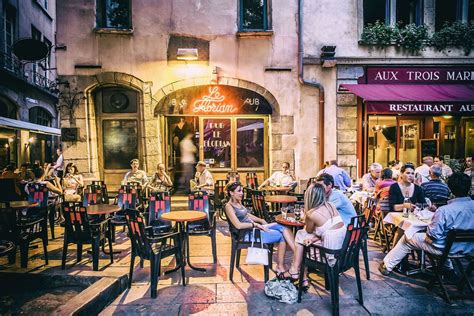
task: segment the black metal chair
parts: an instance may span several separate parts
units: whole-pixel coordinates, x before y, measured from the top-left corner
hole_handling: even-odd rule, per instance
[[[186,241],[188,246],[186,248],[187,252],[187,256],[189,259],[189,236],[197,235],[202,236],[209,236],[211,239],[213,258],[214,265],[217,263],[216,231],[216,213],[210,210],[209,205],[209,197],[206,192],[201,191],[197,191],[188,195],[188,209],[198,211],[204,212],[207,214],[207,218],[199,221],[191,222],[186,223],[186,238],[188,238]]]
[[[246,249],[250,247],[252,243],[250,239],[253,229],[244,229],[238,230],[231,222],[227,217],[227,220],[231,237],[231,257],[229,273],[229,279],[232,283],[233,281],[234,266],[238,269],[240,268],[240,258],[242,249]],[[269,271],[272,266],[273,244],[264,244],[264,247],[269,250],[268,265],[264,267],[264,280],[266,283],[269,279]],[[261,235],[260,230],[256,229],[255,231],[254,242],[259,244],[261,240]]]
[[[169,213],[171,210],[171,201],[169,192],[152,192],[149,198],[149,201],[147,215],[147,225],[151,227],[155,236],[164,234],[169,233],[172,229],[172,225],[170,221],[164,220],[161,219],[161,215],[165,213]]]
[[[263,219],[269,223],[274,221],[274,216],[280,214],[278,213],[273,213],[269,212],[268,208],[265,202],[265,197],[262,191],[256,190],[252,190],[251,193],[252,204],[253,210],[253,215]]]
[[[101,200],[101,204],[109,204],[109,198],[108,193],[107,186],[104,181],[92,181],[91,185],[93,189],[93,192],[97,193],[100,196]]]
[[[55,215],[53,209],[55,205],[49,205],[49,191],[45,184],[33,182],[27,184],[28,197],[28,201],[34,203],[38,203],[38,206],[36,208],[32,208],[28,210],[29,217],[43,216],[50,221],[49,222],[52,240],[55,238],[54,229],[55,219]]]
[[[128,185],[121,185],[117,195],[115,203],[122,209],[115,213],[110,220],[110,224],[112,232],[112,238],[115,242],[115,231],[117,226],[121,226],[125,229],[126,224],[124,209],[137,209],[139,205],[139,200],[138,196],[139,194],[135,186],[127,184]]]
[[[105,219],[98,222],[91,223],[88,217],[86,208],[79,202],[63,202],[62,204],[65,220],[65,229],[62,258],[62,269],[65,269],[66,265],[66,260],[68,245],[71,243],[77,244],[77,260],[78,262],[82,260],[82,246],[85,244],[92,244],[93,269],[94,271],[98,271],[100,245],[107,239],[110,253],[110,262],[113,263],[112,238],[108,229],[109,219]]]
[[[224,205],[226,201],[225,190],[225,188],[228,182],[225,180],[216,180],[214,187],[214,210],[222,220],[226,220],[226,218],[224,210]]]
[[[135,259],[137,256],[144,260],[150,260],[151,272],[151,298],[157,298],[157,288],[159,277],[161,273],[161,259],[172,255],[176,256],[176,264],[181,266],[181,274],[183,285],[186,286],[185,275],[185,268],[182,249],[182,241],[178,232],[172,233],[158,237],[154,236],[151,228],[146,227],[142,216],[137,210],[127,209],[125,212],[125,217],[127,224],[132,247],[131,253],[130,270],[128,284],[128,288],[131,288]],[[173,243],[170,242],[172,239]]]
[[[303,261],[301,265],[299,275],[298,302],[301,302],[301,298],[303,290],[304,272],[306,267],[313,268],[325,273],[325,288],[331,292],[332,311],[333,315],[339,315],[339,275],[351,268],[354,268],[358,290],[359,298],[359,304],[363,305],[363,300],[359,264],[359,255],[362,240],[367,233],[368,229],[368,225],[363,214],[352,218],[350,223],[347,227],[347,232],[341,249],[337,250],[331,250],[316,244],[312,244],[308,246],[304,246]]]
[[[458,288],[461,292],[466,284],[467,284],[469,291],[473,294],[473,286],[470,281],[469,278],[471,272],[474,264],[474,254],[452,254],[450,253],[453,243],[474,243],[474,230],[459,230],[451,229],[447,235],[445,247],[441,256],[437,256],[427,252],[426,253],[433,265],[432,272],[433,270],[433,275],[429,283],[428,288],[432,289],[436,282],[438,282],[442,290],[442,292],[447,303],[451,304],[451,299],[448,293],[442,277],[444,265],[447,260],[452,260],[461,274],[462,278],[457,284]],[[468,260],[467,271],[463,268],[462,260]]]
[[[92,185],[87,185],[83,192],[83,206],[86,207],[90,205],[105,204],[104,201],[102,188],[99,186],[94,185],[90,184]]]

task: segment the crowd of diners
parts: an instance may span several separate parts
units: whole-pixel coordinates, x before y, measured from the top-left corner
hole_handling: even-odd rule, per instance
[[[416,167],[413,163],[390,162],[390,166],[384,168],[378,163],[371,164],[367,174],[362,177],[360,189],[377,198],[380,204],[379,211],[400,212],[404,206],[404,199],[409,198],[412,209],[418,204],[425,204],[428,197],[432,202],[428,208],[435,214],[426,231],[415,234],[412,238],[402,237],[380,264],[379,271],[387,276],[407,254],[416,249],[423,250],[437,255],[442,252],[447,234],[450,229],[474,229],[474,202],[471,198],[474,167],[472,156],[466,159],[464,172],[454,172],[444,163],[441,157],[424,157],[421,165]],[[306,225],[294,235],[289,228],[277,223],[268,223],[263,219],[256,217],[242,204],[243,186],[240,182],[231,179],[226,188],[228,199],[225,209],[226,215],[237,229],[248,228],[260,229],[264,244],[278,244],[278,258],[275,271],[278,277],[296,281],[303,254],[303,246],[317,242],[329,249],[339,249],[342,245],[346,232],[346,227],[352,218],[358,214],[349,197],[352,190],[352,180],[344,169],[339,167],[336,161],[329,161],[304,191],[304,210],[303,219]],[[41,166],[24,164],[18,171],[10,164],[0,175],[4,178],[16,178],[20,184],[39,182],[44,183],[52,194],[64,194],[65,201],[80,201],[80,191],[85,183],[75,163],[69,163],[65,168],[62,152],[58,150],[59,160],[53,165]],[[165,164],[159,163],[155,173],[150,177],[142,170],[138,159],[132,159],[130,163],[131,169],[124,176],[122,183],[137,182],[152,191],[170,190],[173,186],[170,176],[166,172]],[[190,190],[203,190],[210,194],[214,194],[214,178],[204,162],[200,161],[196,165],[196,173],[190,184]],[[290,164],[284,161],[281,171],[276,171],[257,188],[262,189],[267,185],[286,186],[293,190],[297,184],[295,177],[290,170]],[[287,247],[294,253],[290,266],[285,266],[284,258]],[[456,251],[473,253],[472,244],[466,244]],[[385,201],[389,209],[383,209],[381,201]]]

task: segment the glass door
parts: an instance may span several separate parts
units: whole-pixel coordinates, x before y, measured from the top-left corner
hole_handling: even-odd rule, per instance
[[[405,119],[401,118],[403,119],[399,119],[399,128],[398,135],[399,139],[398,146],[398,159],[404,163],[409,162],[415,163],[415,165],[419,165],[421,157],[418,157],[420,135],[421,125],[420,119]]]

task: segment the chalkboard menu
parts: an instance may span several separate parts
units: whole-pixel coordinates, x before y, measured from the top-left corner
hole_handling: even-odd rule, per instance
[[[420,139],[420,159],[421,159],[426,156],[438,156],[438,145],[439,147],[438,139]]]

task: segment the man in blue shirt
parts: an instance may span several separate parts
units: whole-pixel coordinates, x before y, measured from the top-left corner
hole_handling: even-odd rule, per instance
[[[347,188],[351,186],[351,179],[345,170],[337,166],[337,160],[331,160],[330,162],[330,166],[318,172],[317,176],[321,176],[320,175],[325,173],[331,175],[333,178],[333,186],[336,186],[340,191],[345,192],[347,191]]]
[[[427,182],[421,184],[425,194],[425,197],[430,198],[431,202],[437,205],[445,205],[450,195],[450,191],[448,187],[440,178],[442,174],[442,170],[441,166],[435,165],[430,166],[430,180]]]
[[[445,246],[447,235],[450,229],[465,230],[474,230],[474,201],[468,195],[470,187],[470,177],[460,172],[455,172],[448,180],[448,186],[451,192],[457,197],[448,201],[448,204],[437,209],[426,232],[421,232],[417,233],[410,239],[405,235],[401,238],[394,248],[389,252],[379,266],[379,271],[384,275],[389,275],[393,268],[402,261],[405,256],[409,254],[413,250],[422,250],[440,257]],[[471,243],[454,243],[450,250],[451,254],[468,254],[474,252],[474,245]],[[451,262],[448,261],[449,266],[448,268],[452,269]]]
[[[346,226],[349,224],[352,217],[357,216],[355,209],[353,205],[349,199],[344,193],[339,190],[334,188],[334,179],[332,175],[326,173],[322,173],[316,178],[316,182],[322,184],[325,188],[328,201],[334,204]]]

